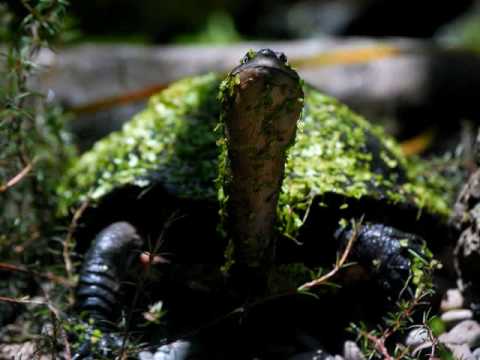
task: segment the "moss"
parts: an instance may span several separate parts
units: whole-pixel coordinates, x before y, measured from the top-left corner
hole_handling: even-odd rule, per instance
[[[83,155],[69,171],[60,189],[63,213],[80,202],[88,199],[94,204],[107,193],[128,184],[146,187],[159,183],[179,197],[225,202],[227,198],[221,185],[227,180],[224,171],[227,161],[225,154],[227,144],[223,134],[223,124],[218,125],[221,111],[216,92],[220,84],[220,101],[228,101],[238,81],[236,77],[230,77],[222,83],[216,75],[210,74],[180,81],[151,98],[147,108],[119,131],[98,142],[91,151]],[[435,174],[433,167],[418,159],[405,159],[397,144],[382,131],[351,111],[347,107],[305,85],[305,105],[302,118],[298,125],[296,142],[289,150],[284,179],[278,205],[278,230],[289,237],[295,237],[303,222],[303,216],[317,198],[320,205],[324,194],[331,193],[358,199],[367,196],[394,204],[406,202],[415,204],[424,211],[447,217],[453,192],[445,178]],[[216,144],[220,144],[220,157]]]
[[[88,200],[95,204],[101,197],[115,189],[131,183],[141,187],[148,187],[160,182],[169,190],[181,197],[190,198],[216,198],[216,193],[212,185],[217,172],[215,141],[216,136],[213,130],[218,118],[219,106],[216,97],[219,81],[215,75],[211,74],[206,76],[182,80],[151,98],[146,109],[137,115],[118,132],[113,133],[95,144],[92,150],[84,154],[74,165],[67,174],[59,191],[62,199],[60,212],[65,215],[70,208],[81,202]]]

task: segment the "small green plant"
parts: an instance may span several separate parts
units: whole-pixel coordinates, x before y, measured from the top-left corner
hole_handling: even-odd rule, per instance
[[[448,351],[437,344],[435,332],[430,325],[434,323],[435,316],[430,316],[428,299],[434,292],[432,277],[434,271],[440,267],[439,262],[433,258],[432,254],[424,243],[419,251],[409,250],[411,265],[410,274],[396,304],[395,309],[384,317],[383,323],[374,329],[369,329],[365,323],[351,324],[349,330],[357,335],[357,339],[362,346],[363,352],[371,359],[383,359],[390,360],[417,359],[418,357],[411,354],[411,350],[398,341],[398,336],[403,335],[415,325],[418,314],[422,314],[422,325],[429,333],[432,341],[431,356],[438,356],[442,359],[448,359]]]
[[[26,306],[29,311],[22,314],[22,328],[20,332],[13,334],[26,341],[40,332],[39,326],[47,322],[53,325],[52,335],[47,336],[51,341],[41,341],[54,345],[47,350],[53,354],[57,351],[57,339],[63,339],[67,353],[68,344],[64,330],[61,310],[56,304],[67,304],[65,296],[72,285],[70,279],[65,279],[65,268],[57,266],[61,248],[58,244],[64,233],[53,224],[56,205],[55,190],[61,173],[73,154],[68,135],[64,132],[63,127],[66,117],[62,110],[51,102],[52,94],[40,94],[33,86],[35,76],[41,69],[36,60],[41,50],[56,43],[62,35],[67,4],[66,0],[21,0],[20,10],[10,8],[5,4],[0,4],[0,99],[0,267],[2,273],[0,277],[0,311],[14,313],[17,307]],[[0,339],[13,338],[6,335],[7,330],[3,327],[0,331]],[[39,295],[35,300],[30,297]]]

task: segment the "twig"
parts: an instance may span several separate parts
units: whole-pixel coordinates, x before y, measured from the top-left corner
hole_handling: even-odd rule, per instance
[[[428,333],[429,338],[431,342],[431,352],[429,356],[429,360],[433,360],[437,357],[435,357],[435,352],[438,344],[438,340],[433,333],[431,328],[426,325],[428,324],[424,324],[424,326]]]
[[[14,186],[18,183],[32,170],[33,164],[34,163],[30,162],[17,174],[5,183],[4,185],[0,186],[0,193],[5,191]]]
[[[324,275],[318,278],[304,284],[299,287],[297,291],[303,291],[308,290],[314,287],[316,287],[324,283],[336,274],[344,265],[351,251],[354,242],[358,236],[361,224],[354,224],[352,234],[342,255],[336,262],[335,266],[331,271]]]
[[[45,304],[50,311],[52,319],[54,329],[56,329],[55,325],[59,323],[60,329],[60,335],[64,345],[65,350],[65,354],[66,360],[72,360],[71,349],[70,343],[69,343],[67,335],[64,328],[61,323],[61,319],[60,312],[53,304],[47,291],[42,285],[41,287],[42,292],[45,299]],[[53,352],[52,358],[55,358],[55,354]],[[56,341],[56,335],[55,338]]]
[[[37,300],[31,300],[27,298],[12,298],[8,297],[0,296],[0,302],[4,302],[21,304],[25,304],[42,305],[47,305],[45,302]]]
[[[33,277],[37,277],[41,278],[46,279],[55,283],[63,285],[63,286],[72,287],[75,285],[67,279],[56,275],[50,272],[44,273],[40,273],[20,265],[11,264],[7,263],[0,263],[0,270],[4,270],[7,271],[24,273],[29,275]]]
[[[73,241],[73,236],[79,220],[83,213],[89,205],[89,201],[85,201],[75,212],[73,216],[72,220],[69,226],[67,235],[63,244],[63,250],[62,252],[65,265],[65,269],[69,280],[73,279],[73,267],[70,255],[70,249],[72,245]],[[73,300],[73,294],[69,297]]]
[[[402,321],[411,317],[415,310],[417,306],[421,305],[422,303],[420,300],[424,298],[427,294],[419,294],[421,295],[415,297],[406,309],[402,311],[398,319],[396,319],[394,324],[388,329],[384,332],[384,336],[382,336],[386,339],[399,330],[402,326]]]
[[[374,344],[376,350],[380,352],[383,356],[385,360],[395,360],[389,353],[385,345],[385,337],[383,336],[379,338],[370,333],[364,333],[364,336]]]

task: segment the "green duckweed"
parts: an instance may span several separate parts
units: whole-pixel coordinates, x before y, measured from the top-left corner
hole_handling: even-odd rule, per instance
[[[144,188],[159,184],[180,198],[223,202],[227,196],[217,189],[223,178],[217,176],[218,170],[225,166],[226,145],[220,119],[220,102],[217,95],[221,80],[215,73],[181,80],[151,98],[146,109],[137,115],[119,131],[111,134],[96,144],[93,149],[81,156],[67,173],[59,190],[62,201],[60,210],[63,215],[86,200],[95,206],[105,194],[127,185],[133,185]],[[449,214],[453,191],[445,178],[433,172],[427,163],[416,158],[404,158],[397,144],[378,127],[374,126],[335,100],[305,84],[304,110],[298,126],[295,144],[289,150],[284,179],[278,205],[278,229],[283,234],[294,238],[303,221],[303,216],[316,198],[322,206],[322,196],[328,193],[359,199],[365,196],[392,203],[407,202],[414,204],[422,211],[437,214],[446,218]]]

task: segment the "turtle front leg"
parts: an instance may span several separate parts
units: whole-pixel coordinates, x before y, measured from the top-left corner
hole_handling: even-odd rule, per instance
[[[367,223],[360,227],[354,235],[353,229],[349,227],[338,230],[335,235],[344,245],[355,235],[355,240],[350,259],[366,269],[367,273],[374,278],[387,293],[392,294],[398,294],[405,286],[408,279],[411,275],[412,263],[412,251],[423,257],[422,245],[426,242],[419,236],[409,233],[403,232],[395,228],[380,224]]]
[[[73,359],[84,359],[92,356],[92,334],[88,334],[98,328],[104,334],[96,346],[106,357],[113,348],[121,345],[120,339],[111,334],[114,329],[114,323],[119,314],[120,306],[119,302],[121,287],[133,262],[138,259],[143,242],[132,225],[126,222],[117,222],[108,226],[98,234],[86,255],[79,277],[79,281],[76,291],[76,307],[77,311],[86,315],[94,325],[87,330],[87,339],[80,347]]]

